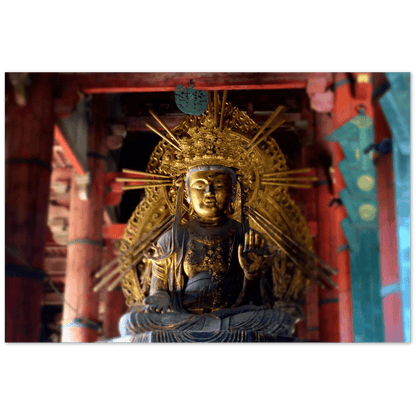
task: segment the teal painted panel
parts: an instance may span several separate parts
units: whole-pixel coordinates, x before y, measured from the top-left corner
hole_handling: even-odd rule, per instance
[[[356,229],[351,221],[352,220],[348,217],[341,221],[341,226],[342,228],[349,245],[350,249],[350,251],[359,252],[360,247],[359,243],[359,239],[357,237],[356,233]]]
[[[348,189],[350,198],[358,203],[361,201],[361,203],[365,203],[373,201],[377,204],[376,182],[375,177],[376,173],[373,171],[361,171],[358,173],[352,172],[349,167],[344,165],[342,162],[339,163],[339,168],[346,184],[346,188]],[[358,181],[363,179],[363,177],[367,178],[371,177],[373,182],[373,188],[367,191],[360,189],[358,185]]]
[[[360,249],[356,252],[352,251],[350,254],[351,258],[351,280],[353,312],[354,342],[384,342],[384,331],[382,307],[382,303],[380,290],[381,286],[380,275],[379,254],[377,242],[378,234],[378,227],[372,227],[370,228],[363,228],[360,233],[360,237],[358,243]]]
[[[349,122],[348,122],[337,129],[332,133],[325,138],[325,140],[337,142],[338,141],[340,141],[340,138],[345,137],[350,137],[357,136],[356,127]]]
[[[374,164],[369,154],[364,153],[364,149],[374,142],[374,133],[372,120],[364,114],[359,114],[328,136],[325,140],[338,141],[346,157],[338,165],[347,186],[339,194],[348,215],[341,223],[350,248],[351,280],[353,307],[354,341],[359,342],[384,342],[384,333],[381,294],[380,261],[378,247],[378,208],[376,186],[376,172]]]
[[[344,188],[339,194],[340,197],[351,221],[354,223],[360,222],[360,218],[358,212],[358,208],[356,203],[354,203],[349,191],[348,188]]]
[[[402,120],[402,129],[408,132],[405,134],[405,138],[399,138],[399,142],[402,142],[403,146],[408,148],[408,152],[410,152],[410,143],[406,139],[410,134],[410,72],[401,72],[397,73],[385,73],[391,86],[390,92],[394,98],[395,103],[398,110],[401,116]]]

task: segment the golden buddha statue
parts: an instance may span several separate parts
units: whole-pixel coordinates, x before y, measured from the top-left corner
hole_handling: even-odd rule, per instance
[[[232,202],[236,180],[234,171],[228,167],[207,165],[194,167],[186,175],[186,184],[191,206],[194,213],[191,220],[166,232],[158,241],[155,256],[151,258],[152,266],[150,295],[144,299],[145,307],[139,306],[129,311],[123,324],[132,333],[160,330],[183,331],[222,330],[232,331],[238,329],[262,331],[272,335],[290,335],[295,320],[287,313],[273,309],[273,294],[271,268],[271,257],[268,253],[265,241],[261,234],[251,229],[244,232],[242,224],[228,216],[232,211]]]
[[[261,129],[247,116],[226,102],[225,95],[219,112],[217,94],[209,110],[202,116],[189,116],[171,132],[156,115],[152,114],[168,132],[166,137],[149,125],[151,129],[164,138],[155,149],[146,172],[140,173],[141,179],[120,179],[126,181],[142,181],[142,185],[129,185],[125,189],[146,188],[146,196],[130,219],[120,245],[121,253],[116,270],[106,276],[97,287],[106,283],[119,272],[119,276],[110,286],[110,291],[120,280],[130,308],[120,321],[121,336],[129,336],[138,342],[145,342],[147,334],[156,334],[159,341],[201,341],[201,334],[207,334],[215,341],[271,341],[292,335],[296,324],[303,316],[301,305],[312,279],[322,287],[322,281],[333,284],[329,276],[335,271],[324,263],[311,251],[312,243],[304,218],[286,192],[290,186],[304,187],[306,178],[290,178],[291,174],[300,172],[287,170],[284,156],[270,134],[281,124],[281,119],[265,132],[282,108],[277,109]]]

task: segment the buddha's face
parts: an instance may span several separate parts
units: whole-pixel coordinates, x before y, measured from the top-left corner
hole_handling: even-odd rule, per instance
[[[226,210],[231,202],[232,194],[232,179],[230,174],[226,172],[217,170],[194,171],[189,177],[189,188],[191,203],[196,213],[201,219],[209,221],[215,221],[226,215]]]

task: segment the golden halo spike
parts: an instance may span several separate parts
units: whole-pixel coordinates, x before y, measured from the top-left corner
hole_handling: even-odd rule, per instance
[[[104,286],[116,275],[120,272],[119,267],[117,267],[117,268],[113,270],[101,279],[99,283],[98,283],[93,287],[93,291],[96,292],[98,291]]]
[[[118,267],[118,270],[121,274],[107,287],[107,291],[112,291],[117,285],[137,264],[145,255],[144,250],[148,248],[150,244],[155,243],[156,239],[168,229],[173,222],[175,218],[170,217],[169,221],[149,238],[144,242],[140,248],[135,250],[133,254],[136,258],[132,262],[130,266],[125,270],[121,272],[121,268],[126,265],[126,261]]]
[[[262,228],[265,234],[281,249],[283,253],[287,255],[304,275],[314,280],[317,285],[321,288],[325,288],[325,286],[305,267],[299,263],[293,254],[290,254],[288,250],[284,247],[282,245],[279,241],[265,226],[261,224],[257,218],[250,216],[253,221]]]
[[[260,143],[264,140],[279,127],[287,120],[284,118],[283,118],[272,128],[267,132],[260,137],[257,138],[257,140],[251,142],[249,147],[248,150],[252,148]]]
[[[219,130],[221,131],[223,128],[223,123],[225,111],[226,101],[226,99],[228,91],[226,89],[223,94],[222,101],[221,112],[220,123]]]
[[[309,172],[313,169],[311,168],[303,168],[301,169],[291,170],[281,171],[270,173],[266,173],[262,174],[262,177],[278,176],[290,174],[305,173]]]
[[[95,274],[95,277],[98,278],[102,276],[114,265],[120,261],[123,257],[126,258],[141,244],[145,241],[147,237],[139,240],[105,266]],[[171,224],[169,223],[173,221],[173,216],[170,216],[152,229],[149,233],[151,235],[156,235],[158,231],[165,228],[162,228],[166,226]]]
[[[284,108],[283,106],[279,106],[268,119],[265,123],[252,139],[248,146],[247,145],[247,150],[249,150],[250,149],[257,139],[271,123],[274,119]]]
[[[284,181],[304,181],[313,182],[319,180],[317,179],[319,178],[310,176],[308,177],[291,177],[293,178],[288,177],[276,176],[277,177],[271,176],[267,176],[269,177],[262,177],[263,180],[272,181],[279,181],[277,182]]]
[[[106,272],[119,263],[124,258],[128,257],[138,246],[141,242],[140,240],[139,240],[127,250],[115,258],[101,269],[94,275],[97,280],[99,278],[106,274]],[[124,259],[123,262],[125,261]]]
[[[178,145],[178,140],[177,138],[167,126],[154,112],[154,111],[150,109],[149,112],[155,119],[165,130],[174,142]]]
[[[298,254],[293,252],[293,250],[291,254],[290,251],[291,251],[289,247],[285,247],[281,244],[284,242],[275,235],[263,224],[259,220],[256,216],[250,216],[252,220],[260,226],[268,237],[288,256],[304,275],[315,281],[315,282],[321,289],[326,287],[319,281],[319,277],[314,275],[313,271],[309,269],[306,264],[301,264],[302,259]]]
[[[139,245],[143,243],[143,239],[139,239],[139,240],[118,256],[109,263],[106,265],[95,274],[95,278],[97,279],[101,277],[107,273],[113,266],[118,264],[119,262],[124,263],[131,254],[136,250]],[[119,264],[116,268],[117,269],[119,268]]]
[[[128,169],[122,169],[122,172],[125,173],[138,174],[143,175],[150,176],[154,177],[159,178],[171,179],[171,177],[166,175],[157,174],[146,172],[137,171]],[[121,178],[116,178],[116,180],[119,179]],[[139,179],[141,179],[140,177]]]
[[[143,256],[142,252],[164,232],[169,228],[173,221],[173,216],[170,216],[160,224],[152,229],[151,232],[137,242],[128,250],[124,252],[96,274],[96,278],[101,277],[116,261],[121,261],[115,269],[102,278],[102,280],[94,286],[93,291],[96,292],[102,288],[107,283],[116,275],[119,274],[128,261],[131,261],[130,257],[137,257],[133,262],[135,265]],[[140,259],[137,258],[139,254]]]
[[[272,230],[276,233],[280,235],[280,238],[284,238],[286,241],[286,243],[291,245],[302,252],[308,257],[315,261],[317,261],[324,271],[331,275],[339,273],[338,271],[331,266],[326,263],[321,259],[314,253],[304,248],[297,242],[288,236],[283,234],[281,230],[274,224],[269,221],[264,215],[260,214],[256,209],[249,207],[249,212],[258,217],[267,225],[268,229]],[[333,287],[338,287],[331,279],[331,283],[336,285]],[[274,202],[268,198],[268,202],[272,203]]]
[[[248,211],[253,218],[258,218],[266,227],[270,232],[274,232],[288,247],[292,246],[292,250],[298,251],[302,252],[304,256],[308,257],[310,261],[316,261],[323,269],[323,271],[331,275],[339,272],[326,263],[321,259],[314,253],[308,250],[303,247],[297,242],[283,233],[276,225],[272,223],[263,215],[259,213],[256,209],[249,207]]]
[[[116,178],[116,181],[119,182],[142,182],[151,184],[164,183],[168,181],[173,183],[171,178]]]
[[[154,187],[158,187],[173,186],[173,182],[170,182],[166,183],[158,183],[152,184],[134,185],[130,185],[124,186],[123,185],[122,190],[132,190],[148,188]]]
[[[165,136],[156,129],[155,127],[148,123],[144,124],[151,130],[178,150],[180,151],[180,149],[176,143],[172,141],[173,140]]]
[[[127,269],[120,274],[107,288],[106,290],[109,292],[113,290],[125,276],[128,272],[129,273],[144,256],[144,254],[143,254],[139,256],[138,256]]]
[[[214,118],[217,125],[218,125],[218,105],[219,97],[218,92],[216,89],[214,92]]]
[[[208,108],[207,106],[208,112],[212,113],[212,100],[211,93],[210,91],[206,91],[208,96]]]
[[[279,186],[284,187],[303,188],[308,189],[306,188],[311,188],[312,185],[310,184],[299,184],[285,183],[281,182],[265,181],[264,180],[260,182],[262,183],[260,184],[264,185]]]

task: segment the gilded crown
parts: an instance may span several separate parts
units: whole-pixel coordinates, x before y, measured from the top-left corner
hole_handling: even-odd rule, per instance
[[[208,114],[205,118],[201,119],[201,124],[190,127],[187,131],[187,135],[183,135],[178,141],[178,145],[180,149],[173,154],[166,154],[162,161],[162,164],[177,175],[183,174],[191,168],[196,166],[211,165],[221,165],[233,168],[240,168],[247,160],[247,153],[241,142],[241,138],[236,136],[239,134],[228,127],[221,129],[212,114]]]

